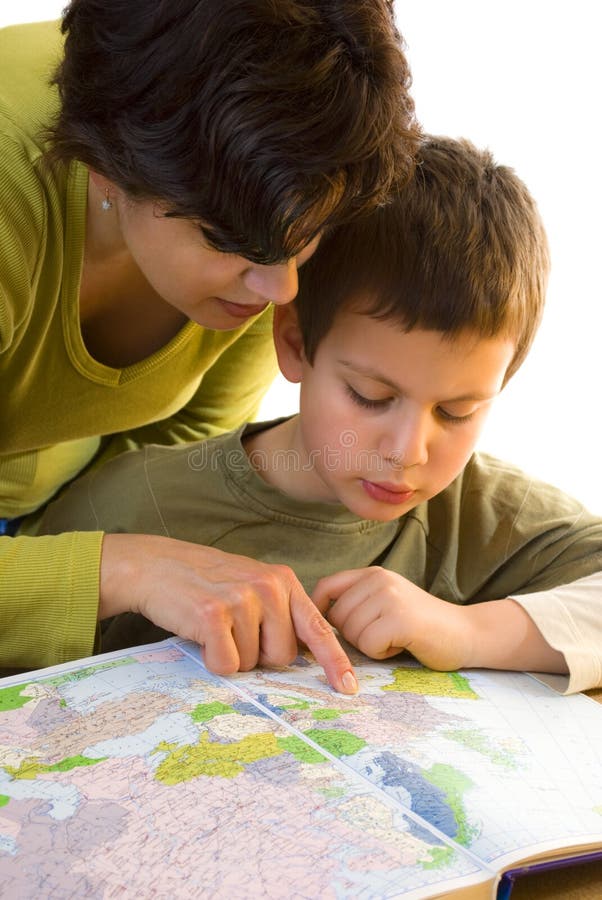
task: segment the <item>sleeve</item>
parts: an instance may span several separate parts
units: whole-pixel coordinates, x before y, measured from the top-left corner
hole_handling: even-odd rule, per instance
[[[602,518],[591,513],[579,502],[555,487],[528,476],[512,466],[479,453],[472,461],[443,511],[438,530],[440,536],[447,529],[445,565],[448,576],[455,577],[459,602],[477,602],[550,590],[602,570]]]
[[[196,392],[188,404],[170,418],[109,437],[105,441],[95,464],[102,463],[123,452],[151,444],[171,445],[205,439],[236,429],[256,416],[261,399],[278,371],[272,332],[272,308],[263,314],[221,354],[205,374]]]
[[[20,327],[30,313],[33,297],[34,283],[46,227],[47,210],[43,189],[24,147],[0,132],[0,245],[2,249],[0,256],[0,357],[11,346]]]
[[[98,532],[74,533],[53,536],[35,537],[0,537],[0,581],[2,588],[0,603],[0,668],[29,669],[52,665],[90,655],[95,651],[102,534]]]
[[[555,649],[563,653],[569,670],[569,676],[556,676],[552,678],[536,675],[550,683],[563,693],[572,693],[602,686],[602,570],[590,575],[552,589],[512,596],[513,600],[523,607],[533,620],[548,643]]]
[[[44,539],[0,537],[0,667],[15,669],[39,667],[89,655],[95,642],[101,535],[66,535]],[[0,361],[18,338],[31,313],[39,262],[44,250],[47,211],[45,194],[25,145],[0,132],[0,327]]]
[[[478,455],[470,468],[464,491],[464,572],[479,573],[470,602],[509,597],[523,607],[551,646],[564,654],[571,675],[549,677],[564,692],[574,692],[602,686],[602,518],[592,514],[579,502],[553,486],[529,477],[516,468],[484,455]]]

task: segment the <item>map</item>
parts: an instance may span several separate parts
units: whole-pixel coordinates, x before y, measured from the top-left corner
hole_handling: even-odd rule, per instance
[[[173,638],[162,643],[115,653],[0,681],[0,895],[12,898],[206,897],[225,898],[427,898],[481,884],[483,897],[492,895],[499,870],[513,861],[563,849],[602,845],[602,709],[585,696],[563,697],[525,674],[481,672],[433,673],[405,657],[381,664],[353,654],[360,685],[360,695],[348,698],[329,689],[321,668],[303,655],[285,670],[258,670],[224,679],[206,672],[195,646]]]

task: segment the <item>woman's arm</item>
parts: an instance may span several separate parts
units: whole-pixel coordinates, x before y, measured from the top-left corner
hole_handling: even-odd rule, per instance
[[[223,675],[259,664],[275,666],[289,664],[297,653],[297,637],[313,652],[335,690],[350,694],[358,690],[352,667],[331,629],[304,592],[291,570],[281,566],[273,566],[205,547],[160,536],[119,534],[103,536],[100,532],[77,532],[36,537],[0,538],[0,668],[34,669],[93,654],[98,620],[124,612],[138,612],[160,627],[201,644],[208,668]]]

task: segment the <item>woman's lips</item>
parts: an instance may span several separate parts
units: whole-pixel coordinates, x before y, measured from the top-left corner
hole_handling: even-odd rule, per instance
[[[415,495],[415,490],[404,485],[395,485],[387,483],[378,483],[365,480],[362,480],[362,485],[367,494],[373,499],[382,502],[394,505],[401,505],[407,503]]]
[[[221,298],[217,298],[227,313],[235,318],[245,319],[260,314],[267,307],[268,303],[266,302],[262,304],[255,305],[243,304],[228,301]]]

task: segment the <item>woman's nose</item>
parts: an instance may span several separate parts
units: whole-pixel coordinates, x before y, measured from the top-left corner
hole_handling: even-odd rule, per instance
[[[293,300],[298,291],[298,278],[296,257],[285,262],[272,265],[264,265],[254,264],[249,267],[244,278],[245,286],[255,294],[277,305],[286,304]]]

